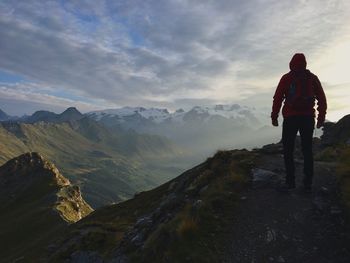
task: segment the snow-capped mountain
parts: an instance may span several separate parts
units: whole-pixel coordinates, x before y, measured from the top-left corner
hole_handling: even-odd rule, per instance
[[[174,112],[170,112],[166,109],[156,108],[151,108],[147,109],[142,107],[125,107],[118,109],[111,109],[87,113],[88,116],[109,126],[120,125],[125,128],[134,128],[143,130],[144,127],[136,127],[140,125],[144,125],[149,126],[153,124],[171,123],[184,124],[188,122],[201,122],[206,123],[216,119],[222,119],[234,123],[239,126],[245,126],[245,125],[256,128],[263,125],[268,116],[254,108],[234,104],[232,105],[218,105],[207,107],[196,106],[188,111],[181,109],[179,109]]]
[[[180,109],[170,113],[167,109],[135,107],[126,107],[118,109],[112,109],[87,113],[87,116],[109,127],[127,130],[131,129],[139,133],[145,133],[166,136],[180,146],[187,147],[194,151],[204,155],[211,153],[219,148],[242,147],[255,147],[263,145],[279,136],[279,130],[271,127],[267,127],[270,123],[268,109],[263,110],[236,104],[230,105],[196,106],[187,111]]]
[[[168,118],[171,114],[169,113],[167,109],[150,108],[148,109],[141,107],[122,107],[124,108],[114,109],[109,109],[100,111],[96,111],[88,113],[86,114],[89,116],[93,118],[98,121],[99,121],[104,118],[115,118],[121,122],[123,122],[127,121],[129,117],[136,115],[138,115],[145,119],[150,120],[156,123],[159,123],[163,121]]]

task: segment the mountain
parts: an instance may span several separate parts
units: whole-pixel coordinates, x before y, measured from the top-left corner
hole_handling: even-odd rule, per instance
[[[188,111],[181,109],[171,113],[166,109],[147,108],[139,107],[133,108],[129,107],[86,113],[87,116],[103,124],[108,127],[115,127],[125,130],[133,130],[139,133],[155,134],[167,137],[181,147],[189,149],[198,157],[197,162],[219,149],[236,148],[244,147],[247,148],[252,148],[264,145],[268,141],[280,139],[281,130],[271,127],[268,110],[263,110],[234,104],[232,105],[216,105],[209,107],[204,107],[196,106]]]
[[[65,175],[75,184],[80,186],[86,199],[94,208],[128,199],[136,192],[154,187],[172,178],[183,169],[183,163],[180,159],[186,159],[186,155],[168,139],[153,135],[145,135],[134,133],[121,132],[116,130],[111,131],[102,125],[85,117],[78,120],[60,123],[38,122],[32,124],[17,122],[0,122],[0,164],[25,152],[36,151],[41,153],[54,162]]]
[[[11,117],[5,113],[5,112],[0,109],[0,121],[6,121],[10,119]]]
[[[142,107],[126,107],[118,109],[114,109],[98,111],[87,113],[88,116],[94,119],[110,125],[120,125],[127,129],[131,128],[142,131],[145,125],[153,125],[165,123],[178,123],[179,125],[183,125],[187,122],[209,122],[216,118],[221,118],[235,122],[237,126],[253,125],[256,126],[262,125],[260,117],[263,115],[258,111],[256,109],[238,105],[237,103],[232,105],[217,105],[210,107],[204,107],[196,106],[187,112],[182,109],[179,109],[172,113],[165,109],[151,108],[147,109]]]
[[[0,169],[0,233],[1,247],[0,249],[1,261],[6,262],[13,262],[17,260],[23,260],[28,262],[27,258],[38,253],[52,235],[55,235],[67,225],[76,222],[87,215],[92,212],[92,208],[85,202],[81,195],[79,187],[72,185],[68,179],[61,175],[55,165],[45,159],[39,153],[31,152],[17,157],[5,163]]]
[[[58,114],[48,111],[37,111],[30,116],[23,117],[23,118],[19,120],[26,123],[34,123],[42,121],[45,122],[59,123],[63,122],[79,120],[79,119],[83,118],[83,114],[82,114],[74,107],[70,107],[60,114]]]
[[[270,144],[260,149],[220,151],[207,160],[170,181],[152,190],[139,193],[132,199],[118,204],[99,209],[74,225],[69,231],[58,237],[43,258],[49,262],[83,262],[89,260],[93,262],[264,262],[348,262],[350,254],[350,223],[346,214],[350,212],[349,175],[350,151],[349,136],[345,135],[341,141],[327,146],[321,139],[315,139],[315,175],[312,195],[304,193],[302,187],[290,193],[280,191],[279,187],[284,181],[285,173],[280,144]],[[302,185],[303,173],[300,146],[298,145],[296,168],[297,186]],[[340,127],[347,127],[350,121],[346,118],[331,126],[333,131],[341,131]],[[339,157],[327,159],[332,153]],[[332,130],[324,133],[331,134]]]

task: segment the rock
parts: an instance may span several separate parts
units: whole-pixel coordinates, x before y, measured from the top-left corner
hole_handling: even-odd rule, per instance
[[[337,206],[332,206],[330,212],[332,215],[338,215],[342,213],[341,209]]]
[[[320,189],[320,193],[324,195],[329,195],[329,189],[326,187],[322,186]]]
[[[312,202],[313,205],[316,210],[321,213],[324,213],[327,209],[329,205],[329,203],[325,200],[322,198],[318,196],[317,197],[316,196]]]
[[[269,243],[276,240],[276,234],[275,230],[271,229],[269,229],[266,234],[266,242]]]
[[[135,245],[135,246],[139,246],[143,244],[144,239],[144,235],[142,233],[138,233],[131,239],[131,243]]]
[[[136,223],[135,226],[138,227],[145,227],[153,224],[151,223],[153,222],[151,217],[149,216],[145,216],[140,218],[139,218]]]
[[[202,187],[199,192],[201,194],[207,190],[208,189],[208,185],[207,185],[203,187]]]
[[[90,251],[77,251],[72,254],[71,254],[70,258],[68,262],[81,263],[103,263],[103,259],[98,255],[98,253]]]
[[[275,173],[269,170],[262,169],[258,168],[255,168],[251,170],[253,188],[258,188],[268,186],[275,185],[279,180],[278,174]]]
[[[171,182],[168,188],[169,191],[172,191],[175,187],[177,184],[176,182],[172,182],[172,184]]]
[[[161,202],[160,207],[161,210],[169,209],[173,209],[174,208],[179,204],[180,200],[176,194],[175,193],[171,193]]]
[[[283,145],[280,143],[276,144],[269,144],[264,146],[259,150],[262,152],[266,154],[276,154],[283,153]]]
[[[202,206],[203,202],[203,201],[199,199],[200,200],[197,200],[193,203],[192,208],[195,210],[197,210]]]
[[[282,256],[279,256],[277,260],[277,262],[283,263],[286,262]]]
[[[283,234],[282,236],[284,240],[288,240],[289,238],[287,235]]]

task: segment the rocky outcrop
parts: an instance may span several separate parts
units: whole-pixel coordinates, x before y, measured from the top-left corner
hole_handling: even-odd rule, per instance
[[[80,190],[78,186],[73,186],[68,179],[62,176],[54,164],[46,160],[38,153],[34,152],[30,152],[22,155],[9,161],[0,168],[0,197],[1,203],[0,207],[6,207],[18,205],[17,202],[21,202],[21,200],[26,199],[27,194],[29,199],[34,191],[37,197],[42,200],[50,207],[59,214],[61,218],[68,222],[76,222],[90,213],[92,209],[82,198]]]
[[[70,224],[78,221],[87,215],[92,212],[92,208],[85,202],[78,187],[71,184],[71,182],[60,173],[54,164],[44,159],[39,153],[34,152],[30,152],[19,156],[9,161],[0,167],[0,238],[1,242],[0,257],[2,262],[38,262],[37,257],[49,243],[51,238],[60,235]]]
[[[329,122],[325,123],[324,130],[323,128],[322,142],[324,146],[329,146],[334,144],[338,144],[345,143],[349,145],[350,143],[350,114],[345,116],[336,123]]]

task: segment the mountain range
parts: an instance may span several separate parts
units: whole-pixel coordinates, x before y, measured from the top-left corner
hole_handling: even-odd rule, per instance
[[[350,149],[350,114],[336,123],[327,123],[321,139],[315,138],[315,178],[312,194],[304,193],[301,188],[291,192],[281,192],[278,187],[283,181],[285,174],[281,152],[281,144],[270,144],[258,149],[221,151],[173,179],[151,190],[139,192],[132,198],[126,201],[96,209],[93,213],[85,201],[81,204],[87,208],[86,216],[67,227],[57,210],[57,202],[63,199],[58,195],[51,195],[52,188],[54,193],[61,192],[60,188],[69,186],[68,180],[61,176],[55,167],[36,153],[25,154],[8,162],[0,168],[0,196],[4,210],[0,217],[0,223],[4,222],[1,240],[15,240],[25,236],[16,251],[11,253],[0,249],[0,254],[10,261],[47,262],[221,262],[323,262],[347,263],[350,255],[349,223],[346,215],[350,213]],[[47,208],[60,220],[42,226],[34,242],[25,221],[36,219],[41,223],[39,211],[46,214]],[[296,160],[297,185],[302,184],[301,146],[297,143]],[[71,186],[77,198],[66,201],[60,206],[67,207],[82,200],[77,187]],[[18,229],[15,218],[20,218],[20,224],[26,230]],[[81,218],[73,213],[74,220]],[[41,183],[41,178],[50,178],[46,180]],[[21,218],[16,214],[25,215]],[[13,233],[20,236],[12,237]]]
[[[166,109],[137,107],[125,107],[118,109],[113,109],[90,112],[86,115],[96,120],[104,123],[108,125],[119,125],[127,129],[133,129],[142,131],[147,130],[148,126],[168,123],[176,123],[180,125],[184,125],[189,122],[209,122],[216,119],[226,119],[234,122],[236,126],[249,126],[257,128],[265,125],[267,117],[264,113],[254,108],[235,104],[231,105],[217,105],[206,107],[196,106],[187,111],[179,109],[171,113]]]
[[[160,135],[167,137],[178,145],[182,147],[190,149],[197,156],[203,158],[219,149],[236,148],[251,148],[262,146],[266,141],[279,140],[280,136],[280,131],[271,127],[268,110],[257,109],[250,107],[235,104],[231,105],[216,105],[208,107],[204,107],[196,106],[187,111],[180,109],[171,113],[166,109],[135,107],[126,107],[119,109],[112,109],[108,110],[91,112],[85,115],[103,124],[108,127],[117,127],[124,130],[133,130],[137,132]]]

